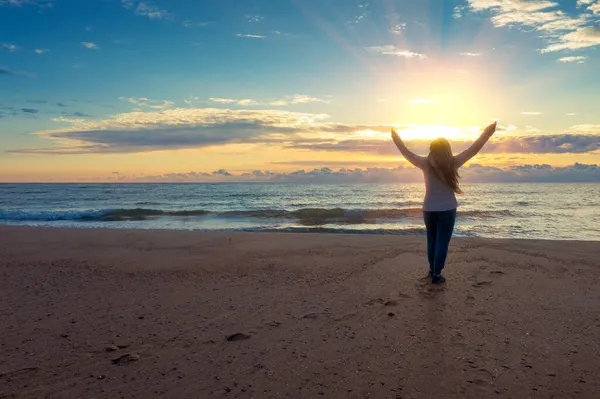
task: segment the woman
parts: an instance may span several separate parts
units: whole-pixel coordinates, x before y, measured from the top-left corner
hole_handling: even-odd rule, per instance
[[[429,274],[434,284],[440,284],[446,281],[445,277],[441,274],[444,267],[455,222],[457,203],[455,194],[462,194],[458,181],[458,169],[479,152],[496,130],[497,121],[486,128],[479,138],[465,151],[453,157],[450,144],[445,138],[439,138],[430,143],[430,154],[426,157],[422,157],[415,154],[406,147],[396,131],[392,127],[392,139],[402,154],[409,162],[423,171],[425,179],[426,191],[423,207],[424,219],[427,232],[427,252],[430,271]]]

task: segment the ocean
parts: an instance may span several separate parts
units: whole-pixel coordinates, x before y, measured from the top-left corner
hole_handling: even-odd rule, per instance
[[[0,223],[14,225],[69,227],[237,231],[359,233],[410,235],[425,235],[421,207],[424,191],[424,184],[344,184],[340,185],[271,183],[197,184],[140,183],[136,184],[0,184]],[[576,240],[600,240],[600,183],[490,183],[486,184],[463,184],[464,195],[458,196],[460,206],[454,235],[468,237]]]

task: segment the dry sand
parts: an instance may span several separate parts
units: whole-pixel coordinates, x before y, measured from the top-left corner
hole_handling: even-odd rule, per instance
[[[33,228],[0,226],[0,398],[319,398],[438,398],[600,398],[600,243],[467,239],[453,239],[444,287],[432,286],[420,278],[426,273],[423,237],[299,234],[237,234],[193,232]]]

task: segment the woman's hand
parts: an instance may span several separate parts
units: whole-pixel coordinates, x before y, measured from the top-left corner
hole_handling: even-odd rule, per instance
[[[485,128],[484,133],[488,136],[490,137],[495,133],[497,125],[497,121],[496,121]]]

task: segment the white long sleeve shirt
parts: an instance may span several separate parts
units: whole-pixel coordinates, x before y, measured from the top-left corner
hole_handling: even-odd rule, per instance
[[[458,205],[455,193],[451,187],[447,183],[440,180],[430,164],[427,157],[420,156],[413,153],[405,146],[401,139],[394,140],[401,153],[409,162],[423,171],[425,180],[426,190],[423,206],[423,211],[443,211],[457,209]],[[469,160],[477,154],[489,139],[492,136],[484,132],[470,147],[461,153],[453,157],[454,164],[457,169],[461,167]]]

